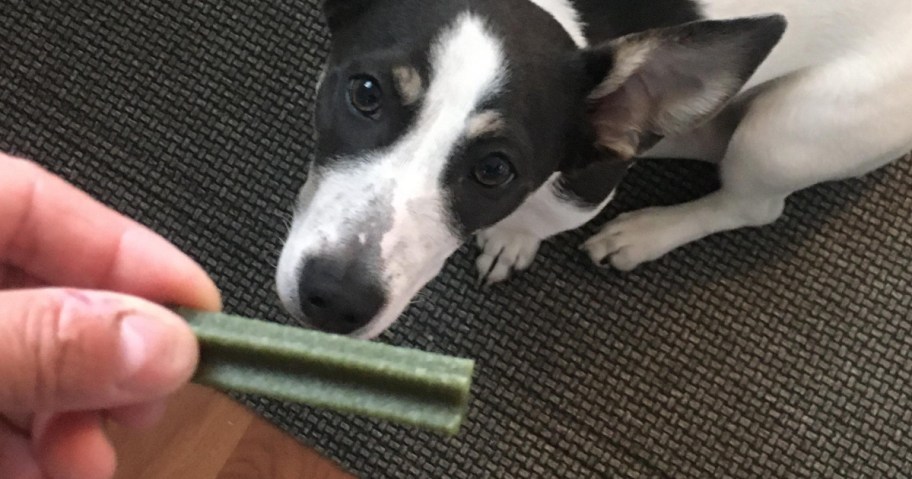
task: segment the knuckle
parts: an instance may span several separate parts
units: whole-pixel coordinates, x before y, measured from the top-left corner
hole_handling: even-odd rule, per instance
[[[19,376],[20,382],[18,389],[20,403],[31,406],[35,409],[41,409],[52,395],[56,381],[53,366],[56,362],[57,351],[51,344],[56,336],[55,331],[59,329],[61,303],[58,293],[30,295],[23,309],[22,326],[23,370]]]
[[[36,410],[53,409],[55,403],[60,398],[74,392],[74,370],[91,366],[87,361],[87,354],[94,345],[86,344],[86,333],[97,321],[90,300],[84,293],[73,290],[49,290],[47,294],[38,295],[29,309],[25,330],[27,346],[32,355],[30,359],[33,368],[31,397]]]

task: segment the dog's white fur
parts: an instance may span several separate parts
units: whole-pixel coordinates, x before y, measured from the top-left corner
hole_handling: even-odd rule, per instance
[[[379,315],[354,336],[374,337],[392,324],[413,296],[440,271],[445,261],[461,245],[458,236],[451,228],[451,218],[446,217],[442,183],[447,158],[460,140],[470,133],[473,115],[484,100],[500,89],[507,74],[507,64],[500,41],[493,36],[478,17],[467,13],[439,36],[431,53],[432,76],[418,119],[411,130],[389,148],[371,153],[359,160],[347,159],[348,167],[335,166],[329,171],[312,170],[301,196],[290,235],[279,262],[277,281],[279,296],[288,310],[302,317],[297,283],[301,258],[330,253],[351,241],[365,242],[371,235],[382,234],[380,264],[370,266],[382,269],[383,284],[388,288],[388,301]]]
[[[769,13],[785,13],[790,26],[781,42],[728,110],[692,133],[660,142],[647,156],[665,158],[689,158],[720,162],[723,186],[718,192],[688,204],[664,208],[653,208],[621,215],[583,245],[595,263],[602,264],[607,257],[615,267],[627,271],[683,245],[716,232],[771,223],[781,216],[786,198],[795,191],[823,182],[862,175],[888,163],[912,150],[912,43],[912,2],[887,0],[707,0],[701,3],[708,19],[723,19]],[[553,217],[574,217],[575,211],[536,217],[532,211],[551,201],[550,210],[573,208],[555,196],[541,193],[506,220],[481,234],[485,250],[478,268],[490,268],[487,258],[501,251],[533,251],[545,237],[540,232],[579,227],[595,214],[580,218],[581,222],[571,225],[553,223]],[[557,18],[574,18],[563,11],[566,2],[535,1]],[[527,253],[496,267],[499,272],[531,263]],[[526,228],[516,228],[515,217],[525,217]],[[567,28],[571,35],[579,26]],[[503,279],[508,275],[498,274],[494,279]]]

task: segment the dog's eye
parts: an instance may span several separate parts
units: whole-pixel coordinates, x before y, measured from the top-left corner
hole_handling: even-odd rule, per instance
[[[381,107],[383,93],[379,83],[375,78],[365,75],[361,75],[352,78],[350,82],[349,93],[349,99],[353,107],[365,116],[371,117],[377,114]]]
[[[474,174],[477,181],[484,186],[489,187],[497,187],[502,186],[510,182],[515,176],[514,168],[506,156],[500,153],[495,153],[487,156],[482,159],[475,165]]]

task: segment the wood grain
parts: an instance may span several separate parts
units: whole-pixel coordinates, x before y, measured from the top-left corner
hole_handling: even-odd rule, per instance
[[[147,431],[134,431],[111,425],[108,432],[117,450],[119,463],[116,479],[350,479],[354,478],[335,464],[303,445],[224,395],[198,386],[189,386],[177,394],[170,402],[166,418],[154,429]]]

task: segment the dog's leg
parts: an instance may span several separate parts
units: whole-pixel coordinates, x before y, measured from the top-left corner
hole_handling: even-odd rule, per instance
[[[641,264],[658,258],[675,248],[711,234],[743,227],[764,225],[774,221],[782,214],[786,198],[793,192],[821,182],[862,175],[901,156],[912,146],[912,118],[908,114],[912,105],[912,92],[904,85],[912,75],[900,75],[894,84],[876,83],[883,80],[874,75],[858,85],[857,71],[870,71],[871,65],[838,65],[824,68],[785,80],[757,96],[747,109],[726,150],[721,164],[722,188],[717,192],[691,203],[665,208],[652,208],[621,215],[585,244],[585,248],[597,264],[611,264],[622,270],[630,270]]]
[[[566,174],[556,173],[512,214],[497,224],[478,233],[477,242],[482,251],[476,262],[480,280],[489,284],[505,281],[512,272],[525,270],[532,264],[541,242],[557,234],[580,227],[595,217],[612,199],[616,188],[627,169],[627,164],[599,162],[584,169]]]

